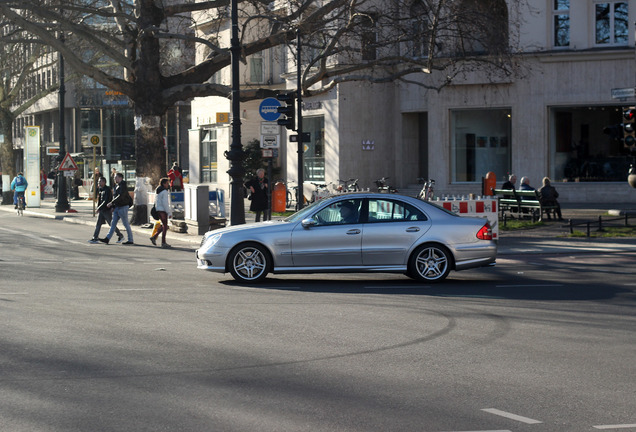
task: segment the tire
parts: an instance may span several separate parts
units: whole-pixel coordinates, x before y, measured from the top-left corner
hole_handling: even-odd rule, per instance
[[[425,244],[420,246],[414,251],[409,260],[408,269],[408,275],[416,280],[428,282],[438,282],[444,280],[448,275],[452,267],[452,255],[445,247],[435,244]]]
[[[236,247],[229,255],[228,264],[230,272],[234,279],[240,282],[251,283],[256,283],[265,279],[268,273],[272,263],[269,253],[263,246],[255,243],[246,243]]]

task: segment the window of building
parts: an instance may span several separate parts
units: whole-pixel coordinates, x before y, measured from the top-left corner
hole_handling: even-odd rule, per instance
[[[201,144],[201,159],[200,163],[201,169],[201,177],[202,183],[217,183],[217,171],[218,167],[217,158],[217,131],[213,129],[204,131],[204,135]]]
[[[504,0],[463,0],[458,2],[455,10],[457,31],[457,50],[462,54],[494,54],[509,51],[509,33],[508,6]]]
[[[376,20],[374,16],[364,16],[362,21],[361,44],[361,56],[362,60],[371,61],[377,59],[377,41]]]
[[[264,77],[263,64],[264,66],[263,58],[259,56],[250,56],[249,59],[249,83],[261,83],[264,81]]]
[[[613,136],[602,132],[605,127],[622,123],[622,107],[604,106],[595,106],[591,107],[567,107],[551,108],[550,115],[551,159],[550,163],[551,169],[550,176],[554,181],[573,182],[609,182],[624,181],[628,172],[630,159],[622,141],[622,133]]]
[[[303,132],[309,132],[310,136],[310,141],[307,145],[307,149],[304,153],[303,161],[304,163],[304,177],[306,181],[325,182],[325,153],[324,130],[324,116],[318,116],[316,117],[303,117]]]
[[[426,57],[428,54],[429,36],[430,38],[428,15],[427,9],[422,1],[415,1],[410,8],[410,15],[412,22],[411,28],[412,32],[412,43],[411,55],[415,58],[419,58]]]
[[[492,170],[498,178],[502,178],[510,172],[511,120],[509,109],[486,109],[482,110],[451,110],[452,181],[457,182],[480,182],[482,177]]]
[[[624,1],[614,1],[612,2],[595,2],[594,6],[595,20],[595,43],[598,45],[626,45],[629,39],[628,30],[628,2]]]
[[[570,0],[553,0],[553,45],[556,47],[568,47],[570,43],[570,19],[569,14],[570,4]]]

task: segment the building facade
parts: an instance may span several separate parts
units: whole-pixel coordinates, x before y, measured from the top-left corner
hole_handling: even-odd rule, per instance
[[[361,187],[375,189],[374,180],[388,176],[392,185],[408,193],[415,193],[419,177],[436,179],[436,196],[481,194],[483,177],[489,172],[494,172],[500,185],[510,173],[529,177],[532,186],[539,188],[543,177],[550,177],[560,194],[562,202],[636,202],[636,191],[627,184],[627,175],[632,156],[620,140],[602,132],[605,126],[622,123],[622,108],[636,105],[633,92],[636,76],[636,58],[634,48],[634,18],[636,14],[636,1],[566,0],[530,0],[520,16],[513,16],[517,9],[508,8],[509,19],[520,23],[516,60],[520,66],[521,76],[493,77],[476,71],[456,78],[439,92],[411,83],[372,85],[361,81],[340,84],[329,92],[303,101],[303,131],[310,132],[310,142],[302,145],[305,181],[338,184],[339,179],[358,178]],[[190,169],[198,174],[198,180],[229,190],[228,161],[222,156],[232,140],[228,124],[216,123],[216,113],[229,112],[230,102],[222,98],[203,98],[193,101],[190,141]],[[276,70],[275,53],[262,53],[260,62],[248,62],[242,75],[247,82],[260,76],[272,88],[295,88],[295,83],[285,70]],[[278,163],[284,179],[297,180],[297,144],[289,142],[287,131],[281,128]],[[258,109],[260,100],[242,104],[242,143],[260,138],[262,121]],[[411,81],[428,79],[427,75],[417,75]],[[305,192],[310,194],[312,186],[306,183]],[[203,174],[213,166],[215,174]],[[264,73],[252,71],[258,65]]]

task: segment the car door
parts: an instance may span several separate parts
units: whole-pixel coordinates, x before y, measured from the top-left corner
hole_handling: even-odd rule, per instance
[[[315,221],[315,225],[306,228],[300,223],[293,229],[291,242],[293,263],[294,267],[350,267],[362,265],[361,249],[362,227],[359,216],[363,199],[342,199],[318,211],[310,217]],[[344,212],[344,206],[357,212],[357,216]]]
[[[368,206],[368,221],[364,224],[362,240],[362,260],[364,266],[391,265],[405,265],[408,260],[407,254],[411,249],[414,243],[420,239],[431,227],[431,221],[421,210],[396,198],[369,199]]]

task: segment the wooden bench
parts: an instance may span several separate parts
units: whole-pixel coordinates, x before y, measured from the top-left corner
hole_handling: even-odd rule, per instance
[[[541,203],[539,191],[533,190],[514,190],[492,189],[493,195],[498,197],[500,217],[504,217],[506,211],[520,218],[527,216],[533,219],[543,219],[543,215],[556,210],[557,206],[553,205],[545,205]]]

